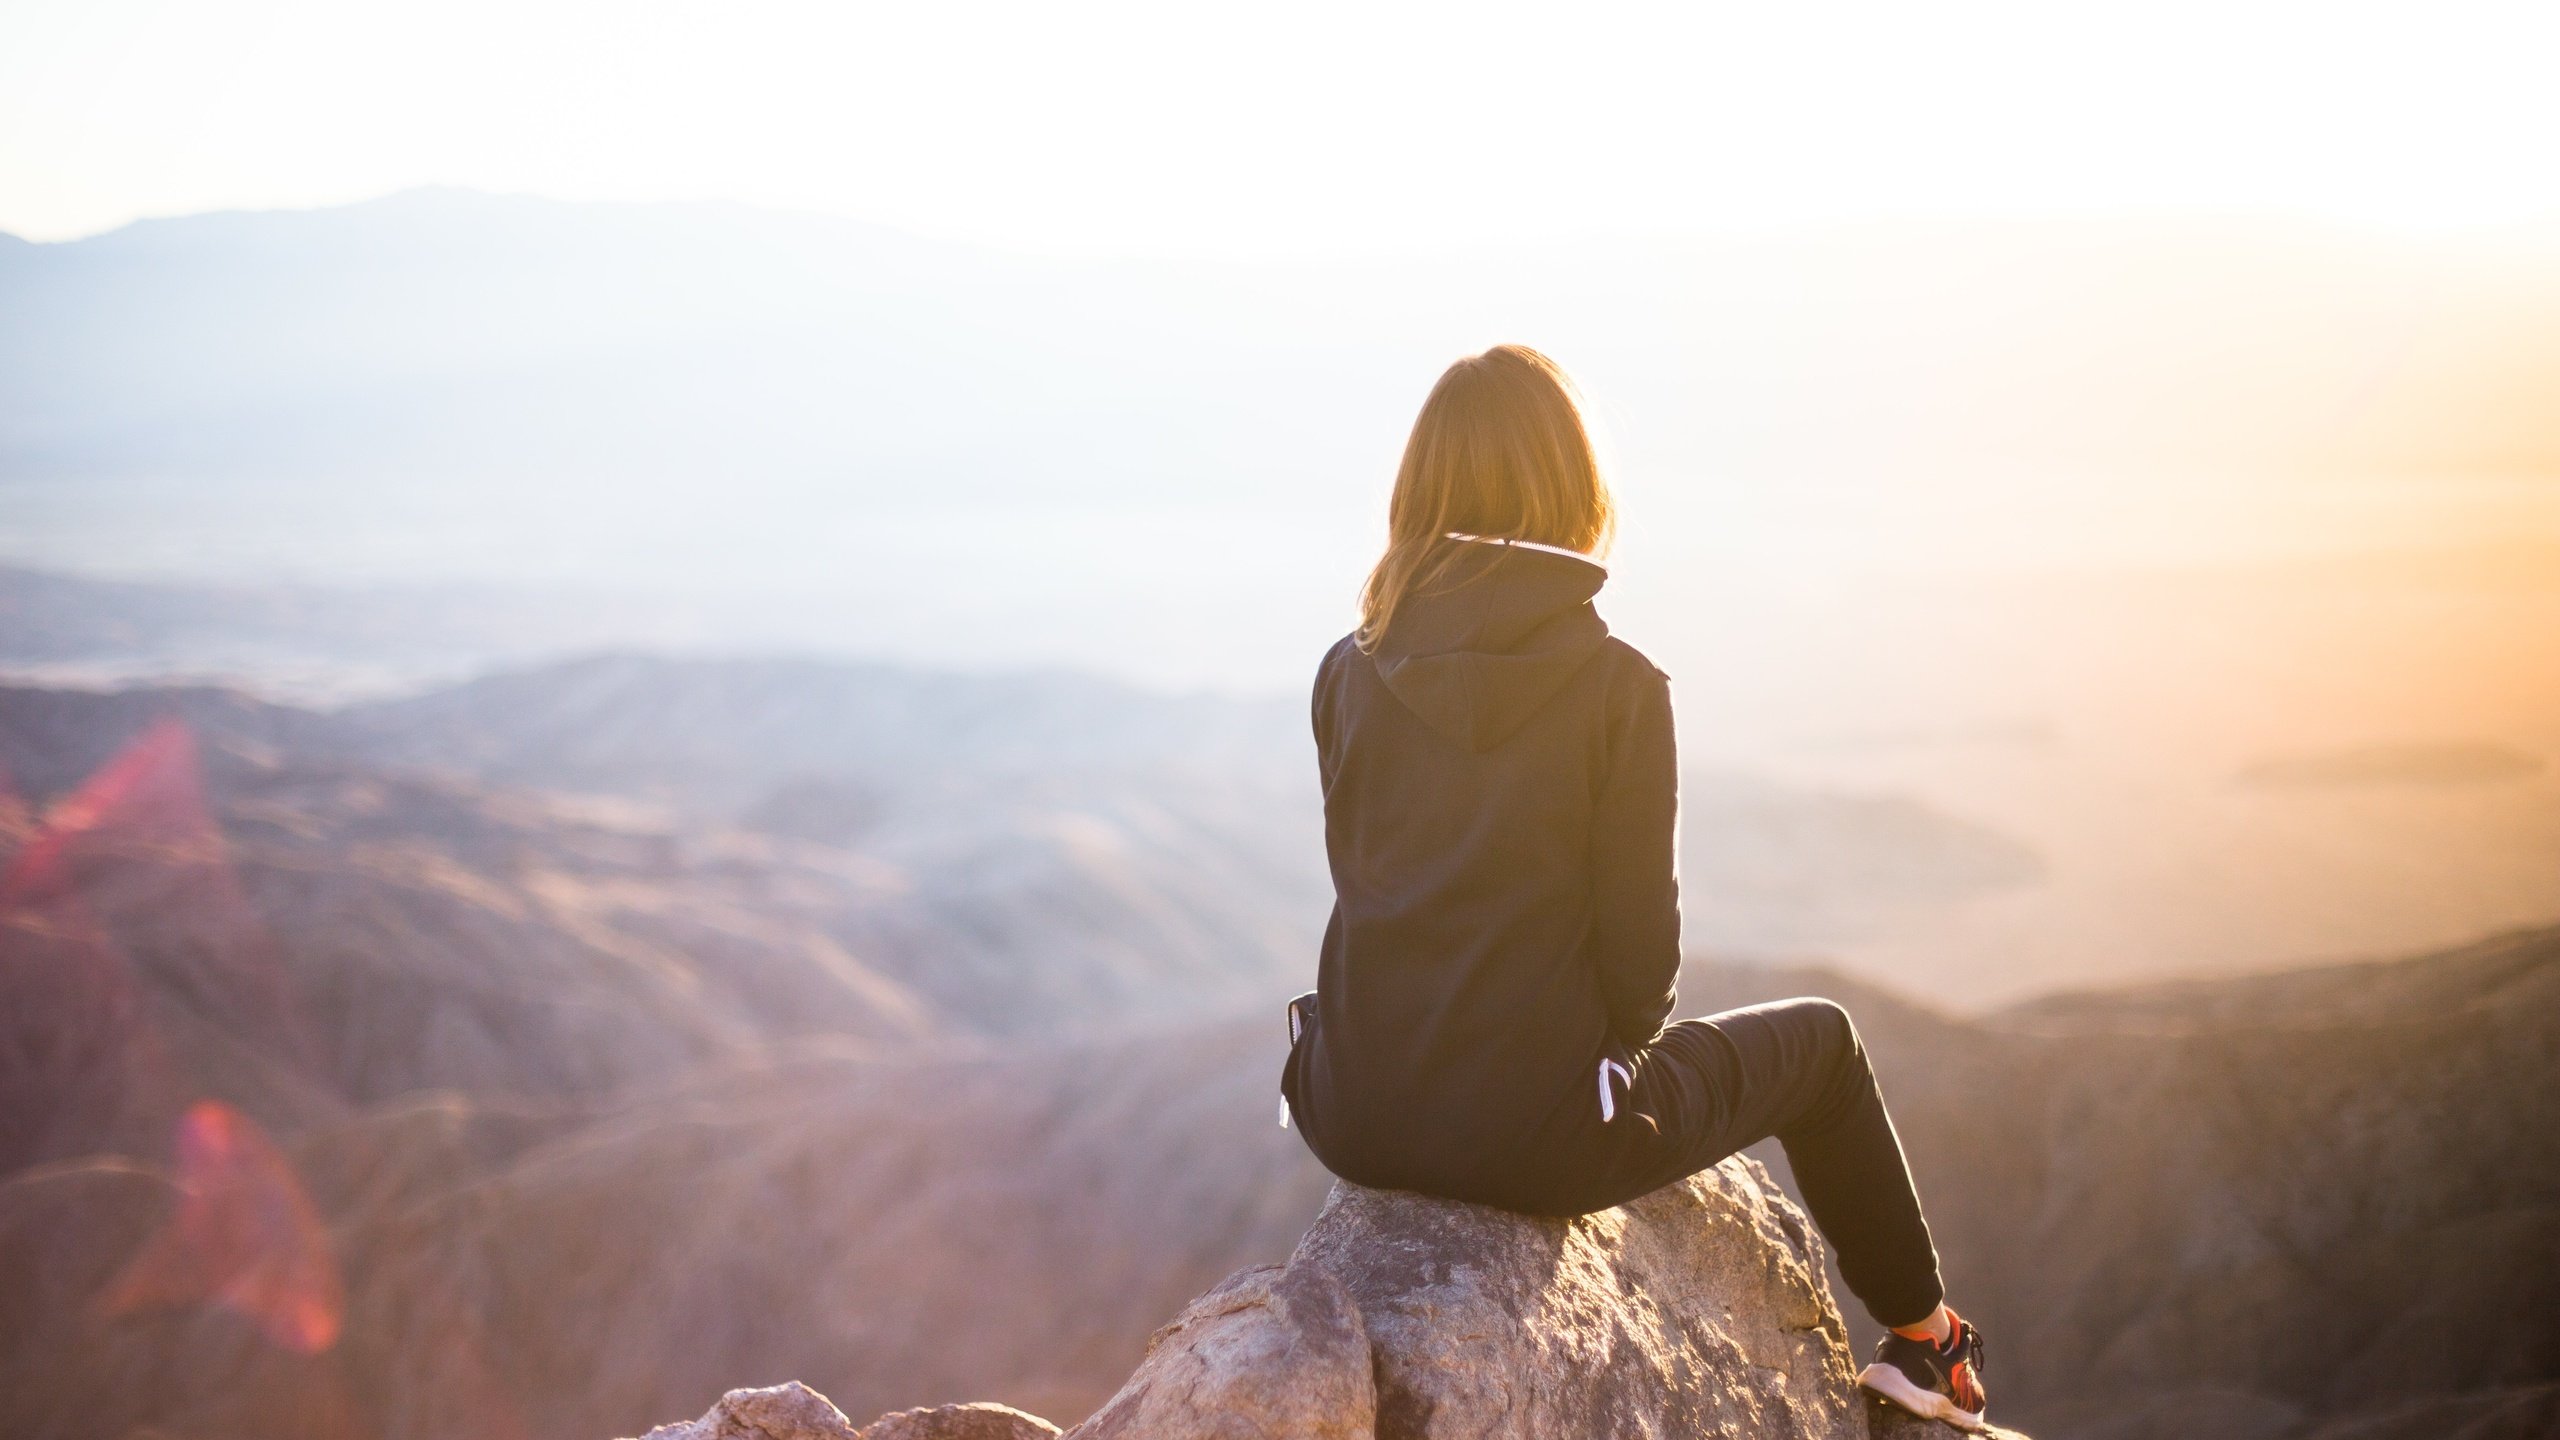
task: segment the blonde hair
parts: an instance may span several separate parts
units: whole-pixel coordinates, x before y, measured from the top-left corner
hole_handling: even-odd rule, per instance
[[[1615,535],[1616,512],[1575,387],[1559,365],[1535,349],[1507,343],[1458,361],[1445,371],[1423,404],[1404,451],[1390,503],[1388,545],[1363,586],[1355,644],[1374,652],[1404,598],[1440,581],[1460,550],[1444,540],[1450,532],[1485,538],[1535,542],[1588,553],[1602,553]]]

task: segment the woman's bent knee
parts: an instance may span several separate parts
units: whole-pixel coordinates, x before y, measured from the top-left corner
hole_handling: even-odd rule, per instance
[[[1827,1040],[1850,1052],[1863,1052],[1863,1043],[1852,1017],[1845,1007],[1828,998],[1807,996],[1780,1002],[1792,1013],[1804,1017]]]
[[[1804,997],[1787,1003],[1810,1026],[1821,1068],[1831,1077],[1828,1084],[1832,1092],[1829,1110],[1850,1104],[1875,1085],[1872,1068],[1860,1034],[1847,1008],[1825,997]]]

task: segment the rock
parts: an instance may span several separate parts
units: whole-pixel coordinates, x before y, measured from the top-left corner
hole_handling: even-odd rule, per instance
[[[653,1428],[643,1440],[1040,1440],[1060,1434],[1056,1425],[1005,1405],[981,1402],[912,1409],[889,1413],[858,1430],[826,1397],[796,1381],[773,1387],[731,1390],[700,1419]]]
[[[1038,1417],[1002,1404],[978,1402],[903,1410],[884,1415],[859,1431],[859,1440],[1041,1440],[1061,1434],[1057,1426]]]
[[[1362,1316],[1344,1286],[1323,1265],[1293,1263],[1286,1267],[1262,1266],[1240,1271],[1197,1300],[1150,1339],[1147,1356],[1129,1382],[1099,1411],[1071,1433],[1080,1440],[1135,1440],[1139,1437],[1184,1436],[1207,1440],[1351,1440],[1376,1434],[1376,1390]]]
[[[1131,1380],[1069,1440],[1311,1440],[1315,1438],[1747,1436],[1765,1440],[1947,1437],[1953,1432],[1868,1401],[1857,1388],[1845,1330],[1824,1281],[1821,1241],[1757,1162],[1738,1157],[1623,1207],[1570,1221],[1540,1219],[1429,1197],[1340,1184],[1287,1265],[1238,1272],[1158,1334]]]
[[[854,1426],[821,1394],[796,1381],[770,1387],[729,1390],[706,1414],[694,1421],[659,1426],[649,1431],[644,1440],[858,1440]]]
[[[1542,1221],[1447,1201],[1345,1187],[1337,1193],[1294,1257],[1342,1274],[1363,1308],[1380,1379],[1380,1435],[1694,1433],[1826,1435],[1842,1432],[1856,1409],[1844,1329],[1822,1294],[1819,1244],[1761,1171],[1735,1163],[1613,1210],[1574,1221]]]
[[[1066,1440],[1609,1440],[1701,1435],[1753,1440],[1954,1440],[1955,1432],[1861,1393],[1844,1326],[1824,1278],[1823,1242],[1757,1161],[1736,1157],[1622,1207],[1571,1220],[1540,1219],[1447,1200],[1340,1183],[1286,1265],[1235,1272],[1156,1333],[1129,1381]],[[886,1415],[858,1435],[814,1392],[793,1386],[732,1393],[699,1422],[652,1432],[651,1440],[1013,1440],[1058,1433],[1044,1422],[1000,1406],[956,1406]]]

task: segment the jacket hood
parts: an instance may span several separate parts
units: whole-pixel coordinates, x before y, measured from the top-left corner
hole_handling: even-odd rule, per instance
[[[1607,575],[1596,562],[1546,551],[1483,542],[1451,540],[1462,547],[1443,580],[1402,600],[1372,659],[1385,688],[1434,730],[1472,753],[1489,750],[1514,733],[1597,651],[1610,632],[1591,602]]]

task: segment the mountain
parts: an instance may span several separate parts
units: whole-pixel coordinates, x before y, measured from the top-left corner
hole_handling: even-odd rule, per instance
[[[778,732],[652,751],[647,736],[686,737],[703,717],[672,684],[658,730],[631,704],[544,756],[555,790],[504,784],[533,761],[481,755],[458,720],[442,767],[411,763],[418,701],[319,715],[212,690],[0,691],[0,761],[32,795],[56,798],[122,762],[187,778],[201,759],[209,797],[182,827],[223,837],[259,924],[296,969],[381,964],[376,984],[306,974],[309,989],[374,1004],[428,985],[471,1014],[521,998],[537,1012],[500,1025],[523,1040],[577,1021],[622,1034],[630,984],[657,986],[697,1040],[722,1012],[699,993],[728,987],[762,1034],[1060,1030],[1212,1008],[1284,982],[1313,948],[1323,874],[1277,780],[1187,772],[1171,752],[1138,764],[1151,700],[1114,687],[981,682],[821,669],[848,684],[801,686],[816,710],[801,737],[836,760],[811,779],[812,749],[793,750]],[[1123,748],[1123,767],[971,767],[970,712],[992,733],[1032,723],[1044,695],[1054,720]],[[884,808],[854,832],[818,840],[726,824],[726,810],[772,811],[774,795],[805,797],[811,785],[866,788]],[[558,979],[521,986],[467,979],[457,968],[521,964],[570,940]],[[795,671],[749,666],[727,698],[777,705]],[[598,699],[592,669],[568,668],[544,693]],[[875,723],[867,737],[830,698],[864,697]],[[653,762],[652,783],[608,788],[632,777],[631,747]],[[884,738],[904,724],[914,743],[897,751]],[[349,1053],[378,1054],[379,1046],[346,1036]],[[109,861],[129,861],[107,826]]]
[[[0,248],[0,558],[57,569],[259,586],[298,581],[610,591],[651,614],[586,643],[662,643],[690,624],[704,645],[950,657],[964,666],[1070,664],[1175,683],[1293,684],[1344,624],[1411,409],[1441,365],[1501,337],[1548,346],[1605,400],[1630,504],[1630,546],[1675,579],[1641,602],[1657,633],[1729,598],[1785,621],[1812,595],[1907,567],[1942,576],[2170,549],[2178,558],[2541,534],[2560,442],[2541,397],[2560,362],[2559,240],[2541,230],[2423,239],[2248,222],[1858,227],[1675,243],[1607,242],[1307,265],[1054,261],[933,243],[839,220],[718,205],[617,205],[425,190],[343,208],[150,220],[80,241]]]
[[[1463,329],[1566,328],[1603,371],[1656,370],[1667,394],[1712,376],[1734,401],[1704,459],[1735,460],[1734,441],[1780,433],[1836,454],[1863,453],[1857,436],[1807,434],[1802,380],[1831,366],[1802,339],[1865,313],[1876,350],[1848,380],[1922,389],[1880,409],[1905,440],[1981,454],[2113,448],[2336,457],[2342,439],[2396,465],[2548,472],[2560,455],[2529,401],[2553,360],[2547,235],[2525,231],[2438,244],[2249,223],[1840,229],[1755,241],[1491,249],[1451,258],[1282,266],[1047,261],[927,241],[846,221],[714,204],[576,204],[443,190],[329,209],[147,220],[88,240],[0,249],[2,474],[110,474],[175,464],[198,476],[371,474],[393,482],[510,474],[718,474],[770,486],[776,472],[852,474],[879,488],[922,481],[974,501],[1052,494],[1060,456],[1095,499],[1180,494],[1179,475],[1216,473],[1260,490],[1323,473],[1305,461],[1356,453],[1332,427],[1281,429],[1277,380],[1299,413],[1364,415],[1358,391]],[[1235,455],[1231,441],[1252,432],[1281,437],[1289,460]],[[2089,365],[2115,376],[2110,395],[2056,384]],[[2032,388],[2001,416],[1980,402],[2023,383]],[[2015,362],[2030,345],[2048,361],[2040,373]],[[1134,447],[1124,440],[1149,419],[1160,434]]]
[[[1800,992],[1830,993],[1853,1007],[1887,1086],[1960,1305],[1993,1336],[1992,1382],[2002,1421],[2037,1434],[2302,1440],[2316,1436],[2527,1435],[2560,1387],[2560,1334],[2544,1314],[2560,1232],[2551,1058],[2560,1051],[2560,931],[2541,930],[2438,955],[2061,1000],[1961,1021],[1830,974],[1699,964],[1690,970],[1684,1014]],[[775,1192],[704,1154],[765,1153],[764,1170],[859,1202],[794,1209],[763,1232],[823,1268],[820,1285],[759,1278],[743,1308],[760,1328],[722,1341],[725,1359],[632,1385],[661,1397],[644,1418],[693,1413],[733,1382],[797,1374],[859,1416],[901,1405],[991,1397],[1069,1422],[1094,1405],[1134,1360],[1147,1329],[1193,1294],[1176,1279],[1284,1257],[1322,1179],[1266,1114],[1279,1040],[1252,1025],[1079,1055],[1053,1103],[1015,1067],[931,1072],[957,1098],[924,1140],[741,1116],[739,1124],[792,1138],[780,1152],[741,1141],[603,1166],[575,1192],[602,1195],[610,1172],[759,1200]],[[965,1348],[924,1347],[914,1332],[957,1297],[1004,1297],[963,1324]],[[586,1300],[616,1316],[670,1314],[644,1269]],[[889,1324],[833,1309],[850,1295],[884,1298]],[[900,1156],[885,1192],[860,1150]],[[677,1225],[724,1233],[744,1221],[723,1211]],[[857,1258],[876,1245],[897,1252],[897,1272]]]
[[[16,780],[0,820],[0,1245],[33,1281],[0,1306],[12,1360],[53,1368],[64,1346],[95,1359],[23,1390],[0,1429],[39,1434],[177,1424],[200,1433],[512,1434],[548,1388],[520,1382],[551,1353],[593,1378],[600,1363],[583,1326],[551,1327],[564,1348],[548,1353],[506,1293],[579,1284],[730,1295],[761,1264],[778,1298],[805,1296],[812,1265],[831,1256],[874,1266],[845,1295],[956,1273],[957,1252],[865,1246],[905,1196],[919,1242],[938,1216],[984,1214],[972,1255],[1021,1268],[998,1234],[1084,1252],[1107,1213],[1056,1207],[1057,1232],[1024,1229],[1038,1198],[919,1151],[887,1164],[871,1144],[979,1094],[986,1119],[950,1141],[1101,1162],[1115,1147],[1054,1113],[1092,1085],[1121,1147],[1216,1102],[1191,1082],[1210,1057],[1251,1052],[1224,1035],[1174,1037],[1155,1079],[1098,1069],[1072,1036],[1216,1006],[1220,987],[1252,982],[1251,957],[1202,938],[1252,901],[1205,897],[1192,931],[1149,937],[1149,858],[1120,855],[1104,822],[1014,837],[1005,873],[921,875],[860,851],[667,818],[665,807],[507,787],[367,758],[403,734],[382,716],[319,715],[203,689],[90,692],[0,690],[0,757]],[[752,1260],[723,1236],[772,1226],[775,1142],[805,1150],[843,1204],[809,1204],[806,1216],[852,1227],[814,1249]],[[743,1352],[698,1333],[701,1370],[632,1337],[625,1407]],[[1184,1246],[1131,1247],[1132,1306],[1215,1279]],[[878,1353],[885,1384],[940,1355],[971,1322],[958,1295],[949,1314]],[[618,1263],[561,1271],[561,1257],[599,1244],[706,1263],[688,1277]],[[563,1433],[597,1424],[584,1381],[560,1386]],[[698,1181],[702,1165],[736,1166],[740,1208],[715,1203]],[[1086,1304],[1103,1345],[1154,1317]],[[941,858],[954,869],[1002,852],[1010,828]],[[1056,1331],[1036,1347],[1072,1372],[1080,1361]],[[1175,879],[1215,875],[1200,844]],[[1236,1091],[1259,1119],[1267,1076]],[[1060,877],[1046,856],[1092,862]]]
[[[2560,1051],[2560,930],[2544,928],[2432,955],[2052,997],[1960,1022],[1832,976],[1708,972],[1691,1003],[1719,1007],[1798,988],[1834,994],[1858,1015],[1890,1097],[1961,1307],[1996,1339],[1995,1387],[2009,1419],[2039,1433],[2131,1438],[2207,1432],[2242,1440],[2337,1434],[2430,1435],[2483,1417],[2480,1435],[2531,1434],[2560,1379],[2560,1338],[2539,1301],[2560,1279],[2560,1091],[2550,1083]]]
[[[0,1298],[0,1431],[39,1436],[163,1429],[200,1436],[604,1435],[695,1412],[741,1380],[798,1375],[858,1412],[985,1397],[1072,1419],[1128,1375],[1151,1328],[1238,1266],[1284,1257],[1327,1182],[1273,1113],[1282,1041],[1276,1012],[1306,953],[1215,944],[1285,892],[1188,792],[1184,766],[1258,732],[1098,688],[879,673],[798,675],[787,665],[672,666],[612,657],[417,699],[315,713],[216,690],[0,691],[0,1083],[0,1267],[27,1279]],[[2545,1311],[2560,1212],[2551,1066],[2560,1048],[2560,930],[2401,960],[2068,995],[1961,1018],[1833,974],[1694,963],[1684,1012],[1820,991],[1852,1006],[1886,1083],[1960,1303],[1993,1334],[2002,1416],[2041,1433],[2307,1440],[2359,1422],[2387,1436],[2531,1415],[2560,1369]],[[1915,872],[1977,883],[2003,852],[1964,840]],[[775,811],[771,786],[818,763],[834,800]],[[1042,754],[1060,757],[1062,793],[1005,801]],[[1161,760],[1143,807],[1097,808],[1141,779]]]
[[[854,657],[984,677],[1071,668],[1165,688],[1260,695],[1283,742],[1317,654],[1345,630],[1413,403],[1449,357],[1502,337],[1542,343],[1584,377],[1607,424],[1627,523],[1602,610],[1678,682],[1701,944],[1829,958],[1875,977],[1964,965],[1987,1004],[2069,984],[2422,947],[2550,919],[2559,843],[2559,442],[2545,396],[2560,368],[2560,245],[2548,228],[2399,236],[2234,219],[1856,227],[1642,245],[1606,241],[1304,266],[1082,262],[1009,256],[747,207],[590,205],[430,191],[328,210],[159,220],[69,244],[0,246],[0,556],[47,572],[0,578],[0,664],[34,684],[189,679],[332,707],[601,651]],[[883,815],[879,788],[829,763],[720,803],[762,834],[837,845]],[[1081,896],[1126,879],[1054,837],[1017,861]],[[1204,923],[1185,900],[1146,923],[1223,946],[1267,943]],[[1303,886],[1308,852],[1285,843],[1231,858]]]
[[[314,1190],[345,1206],[332,1230],[348,1260],[348,1335],[333,1383],[374,1405],[360,1434],[622,1434],[700,1408],[741,1377],[800,1375],[855,1413],[994,1396],[1066,1420],[1086,1412],[1129,1370],[1149,1329],[1236,1265],[1279,1260],[1311,1216],[1325,1178],[1269,1116],[1279,1048],[1275,1025],[1243,1022],[1035,1055],[894,1057],[806,1049],[637,1094],[613,1113],[507,1149],[508,1116],[455,1101],[405,1105],[307,1135],[292,1153]],[[2539,1300],[2552,1281],[2548,1072],[2560,935],[2546,932],[2451,956],[2306,974],[2286,985],[2319,998],[2304,1015],[2259,1008],[2243,1027],[2152,1029],[2159,997],[2137,996],[2118,1014],[2088,996],[2066,1028],[2043,1013],[1961,1023],[1817,976],[1717,970],[1690,1007],[1813,987],[1849,997],[1891,1090],[1959,1300],[1995,1337],[1994,1381],[2004,1422],[2051,1434],[2306,1437],[2363,1416],[2367,1435],[2431,1435],[2461,1417],[2521,1411],[2559,1375]],[[22,1175],[0,1187],[0,1245],[44,1245],[53,1295],[96,1293],[148,1232],[166,1184],[124,1162],[91,1161]],[[293,1394],[305,1386],[216,1315],[119,1325],[117,1345],[9,1389],[23,1407],[109,1384],[135,1421],[191,1413],[215,1373]],[[2379,1020],[2335,998],[2375,982],[2439,992],[2428,1014]],[[30,1326],[29,1363],[62,1366],[59,1326]],[[2423,1366],[2377,1365],[2372,1348],[2416,1354]],[[58,1433],[19,1409],[20,1433]]]
[[[761,910],[810,926],[940,1011],[981,1029],[1033,1030],[1105,1017],[1158,1018],[1287,992],[1298,983],[1330,903],[1310,735],[1297,702],[1155,692],[1065,671],[972,674],[889,664],[782,658],[675,658],[621,652],[502,671],[404,696],[307,711],[208,686],[144,686],[103,693],[28,687],[0,692],[0,758],[36,796],[64,793],[164,713],[192,725],[218,778],[251,775],[250,755],[298,765],[318,760],[415,783],[419,796],[470,791],[585,796],[580,815],[609,815],[738,893],[762,884]],[[1687,777],[1683,816],[1692,938],[1699,944],[1781,955],[1821,947],[2038,883],[2041,857],[2013,837],[1906,797],[1787,785],[1740,772],[1699,771]],[[374,823],[400,826],[403,804],[385,801]]]
[[[1313,765],[1313,747],[1301,706],[1283,701],[1156,693],[1068,670],[979,674],[837,660],[676,658],[614,653],[501,672],[411,697],[359,704],[342,712],[382,763],[459,769],[495,783],[663,797],[695,816],[733,815],[798,777],[854,775],[875,781],[1109,783],[1142,771],[1178,771],[1193,786],[1230,773],[1273,790],[1300,790]]]
[[[700,619],[661,598],[451,585],[322,586],[275,581],[174,583],[119,580],[0,565],[0,665],[12,678],[48,684],[225,683],[263,695],[321,706],[418,690],[505,663],[522,665],[572,652],[639,643],[680,644]]]

